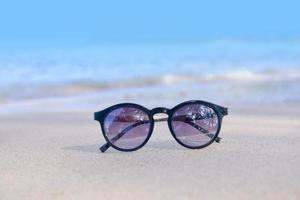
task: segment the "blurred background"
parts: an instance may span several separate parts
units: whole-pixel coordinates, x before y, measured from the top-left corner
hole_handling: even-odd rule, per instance
[[[121,102],[131,102],[142,103],[148,106],[168,105],[169,107],[184,100],[201,99],[224,105],[266,104],[271,103],[281,104],[300,102],[300,17],[299,8],[300,4],[297,0],[275,1],[268,0],[264,1],[253,0],[249,1],[198,1],[194,0],[180,1],[139,1],[135,0],[121,1],[60,1],[56,0],[48,1],[11,1],[1,2],[0,11],[0,112],[76,110],[92,110]]]

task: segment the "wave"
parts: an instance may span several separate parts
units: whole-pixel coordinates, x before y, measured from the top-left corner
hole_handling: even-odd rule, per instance
[[[262,82],[271,81],[290,81],[299,80],[300,78],[300,70],[295,69],[293,70],[268,70],[258,71],[242,70],[229,72],[225,72],[220,74],[216,74],[206,75],[205,79],[210,80],[218,80],[239,81],[253,81],[257,82],[258,81]]]
[[[295,69],[293,70],[266,70],[256,71],[244,70],[226,71],[218,73],[205,73],[207,74],[195,73],[165,74],[159,76],[137,77],[126,79],[122,79],[111,81],[105,81],[101,82],[93,81],[77,81],[65,83],[32,84],[16,84],[4,87],[1,88],[0,95],[0,102],[3,102],[12,100],[29,99],[49,97],[67,96],[95,92],[101,92],[111,90],[134,88],[143,88],[146,90],[154,86],[178,86],[187,84],[196,85],[199,83],[204,83],[208,86],[212,84],[234,84],[245,83],[249,84],[254,83],[267,83],[278,82],[280,83],[300,81],[300,70]]]

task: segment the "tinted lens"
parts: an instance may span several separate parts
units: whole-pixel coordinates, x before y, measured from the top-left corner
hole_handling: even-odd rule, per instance
[[[182,143],[187,146],[192,147],[200,147],[205,145],[212,141],[217,133],[219,126],[219,122],[218,117],[215,111],[211,108],[201,104],[196,103],[192,104],[188,104],[181,107],[176,110],[171,118],[171,126],[176,138]]]
[[[151,124],[149,120],[149,116],[143,111],[137,108],[133,107],[121,107],[123,108],[118,108],[110,112],[106,117],[104,121],[104,128],[105,134],[109,141],[116,146],[122,149],[133,149],[138,147],[144,143],[150,134],[150,130]]]

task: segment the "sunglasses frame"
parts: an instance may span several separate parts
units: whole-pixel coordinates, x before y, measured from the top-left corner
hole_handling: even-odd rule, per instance
[[[110,146],[117,150],[127,152],[133,151],[137,150],[141,148],[147,143],[151,136],[153,132],[155,122],[163,121],[167,121],[169,129],[174,139],[181,145],[187,148],[192,149],[200,149],[205,147],[209,145],[215,141],[215,142],[219,143],[221,139],[219,136],[219,133],[221,129],[223,117],[228,114],[228,108],[208,102],[200,100],[190,100],[179,104],[174,107],[170,109],[163,107],[157,107],[150,110],[138,104],[132,103],[122,103],[111,106],[103,110],[94,113],[94,120],[99,121],[100,125],[103,136],[107,143],[100,147],[100,151],[104,153]],[[218,123],[218,128],[216,133],[212,139],[207,143],[203,145],[199,146],[189,146],[185,144],[178,139],[177,138],[175,133],[172,127],[172,117],[175,111],[181,107],[190,104],[200,104],[208,107],[214,110],[217,115],[219,124]],[[144,112],[148,116],[150,124],[149,134],[143,143],[138,146],[134,148],[128,149],[124,149],[117,146],[112,143],[107,137],[105,133],[104,123],[106,116],[114,110],[123,107],[131,107],[136,108]],[[153,115],[161,113],[169,116],[162,119],[154,119]]]

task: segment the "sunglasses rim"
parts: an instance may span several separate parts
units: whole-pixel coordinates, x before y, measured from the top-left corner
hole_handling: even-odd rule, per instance
[[[200,149],[205,147],[209,145],[214,142],[214,141],[218,136],[221,129],[222,121],[223,116],[227,115],[227,108],[208,102],[200,100],[189,100],[191,101],[186,101],[179,104],[170,109],[165,108],[161,107],[154,108],[151,110],[141,105],[134,103],[121,103],[113,105],[109,107],[98,112],[94,112],[94,119],[100,123],[102,134],[105,139],[107,143],[115,149],[120,151],[124,151],[128,152],[137,150],[143,147],[149,140],[153,132],[155,122],[153,116],[159,113],[164,113],[168,115],[167,124],[172,136],[176,141],[176,142],[185,147],[191,149]],[[218,128],[216,133],[212,139],[207,143],[203,145],[197,146],[190,146],[185,144],[178,139],[175,132],[172,127],[172,119],[173,115],[178,109],[182,107],[191,104],[200,104],[208,107],[214,110],[217,115],[219,124],[218,123]],[[113,144],[108,138],[106,134],[104,126],[106,117],[113,111],[117,109],[124,107],[131,107],[136,108],[144,112],[148,116],[150,123],[149,133],[143,143],[142,143],[136,147],[128,149],[119,147]]]
[[[223,115],[216,108],[217,105],[213,104],[214,105],[213,107],[206,105],[203,104],[196,101],[192,101],[194,102],[186,102],[179,104],[172,109],[172,115],[171,113],[168,117],[168,127],[174,139],[181,145],[187,148],[192,149],[200,149],[206,147],[215,141],[215,140],[218,136],[221,129],[222,119]],[[178,110],[179,109],[187,105],[192,105],[195,104],[200,104],[208,107],[214,110],[214,111],[217,115],[218,121],[218,127],[216,133],[215,132],[214,137],[211,138],[210,141],[202,145],[196,146],[190,146],[184,143],[180,140],[178,139],[174,130],[172,126],[172,118],[173,116]],[[209,104],[211,104],[210,102]]]
[[[106,141],[110,145],[114,148],[120,151],[126,151],[128,152],[137,150],[141,148],[147,143],[151,136],[153,132],[154,127],[154,123],[153,114],[152,116],[148,109],[138,104],[132,103],[120,103],[122,104],[117,104],[113,106],[111,106],[106,109],[105,110],[105,114],[103,117],[102,121],[100,122],[102,133]],[[117,146],[110,141],[106,135],[105,128],[104,126],[106,117],[113,111],[119,108],[123,108],[121,107],[129,107],[136,108],[146,113],[150,121],[150,127],[145,140],[141,144],[136,147],[132,148],[122,148]]]

